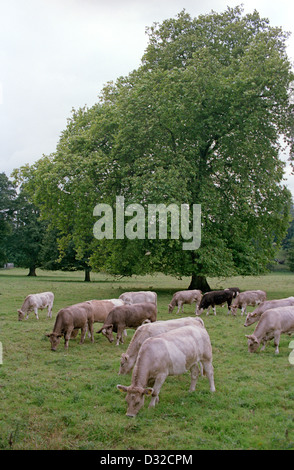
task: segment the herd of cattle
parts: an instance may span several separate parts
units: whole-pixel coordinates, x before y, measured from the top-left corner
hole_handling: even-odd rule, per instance
[[[116,344],[123,343],[123,336],[127,334],[126,329],[131,328],[136,330],[125,353],[121,355],[120,374],[129,374],[133,369],[131,386],[116,385],[119,390],[126,393],[126,400],[128,404],[127,416],[135,416],[143,405],[145,395],[151,395],[150,406],[154,406],[159,400],[159,392],[167,376],[182,374],[189,370],[191,374],[190,391],[194,391],[199,374],[208,376],[211,392],[215,391],[211,341],[200,315],[206,310],[208,316],[211,306],[216,316],[216,306],[227,304],[229,314],[236,315],[237,309],[241,309],[241,315],[246,314],[245,327],[258,322],[253,334],[247,335],[249,352],[255,352],[261,344],[263,350],[269,340],[274,339],[275,352],[279,353],[280,334],[294,334],[294,297],[276,300],[266,300],[266,292],[259,290],[240,292],[240,288],[234,287],[202,294],[200,290],[188,290],[176,292],[168,306],[168,312],[172,313],[175,307],[184,314],[184,304],[195,304],[195,317],[187,317],[157,322],[157,293],[150,291],[126,292],[117,299],[95,300],[87,301],[63,308],[57,313],[52,333],[48,334],[51,344],[51,348],[54,352],[63,336],[67,350],[70,338],[75,338],[81,329],[80,343],[84,343],[86,332],[94,343],[93,323],[98,322],[103,324],[97,333],[102,333],[110,342],[114,341],[113,333],[117,333]],[[48,317],[52,318],[52,309],[55,295],[51,292],[27,295],[18,314],[18,319],[28,318],[29,312],[33,310],[38,320],[38,309],[48,309]],[[247,314],[247,306],[255,306],[255,310]]]

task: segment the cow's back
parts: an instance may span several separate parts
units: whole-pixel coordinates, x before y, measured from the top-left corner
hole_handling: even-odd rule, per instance
[[[134,304],[148,302],[155,303],[157,306],[157,296],[156,292],[150,291],[137,291],[133,292],[126,292],[120,295],[119,298],[128,304]]]
[[[75,328],[81,328],[85,323],[88,319],[92,317],[92,308],[89,302],[84,302],[72,305],[64,308],[60,310],[57,314],[54,327],[54,331],[57,330],[66,330],[69,326],[73,326]]]
[[[152,368],[160,372],[160,369],[165,370],[170,375],[177,375],[183,373],[187,370],[194,364],[202,360],[211,360],[212,356],[212,350],[208,332],[202,327],[188,326],[184,326],[145,340],[139,352],[135,368],[150,366],[150,374],[152,375]],[[139,372],[134,370],[134,374]]]
[[[110,318],[113,323],[119,323],[120,321],[124,321],[128,324],[133,324],[138,323],[138,326],[141,325],[142,321],[147,318],[154,318],[150,321],[155,321],[157,313],[157,308],[155,304],[147,302],[148,303],[141,303],[129,305],[118,306],[112,309],[109,314]]]
[[[115,307],[119,305],[124,305],[124,303],[122,300],[114,299],[117,301],[107,300],[94,300],[88,301],[90,304],[92,308],[93,314],[93,318],[94,322],[101,322],[103,323],[107,317],[110,311]]]
[[[294,306],[287,306],[285,307],[278,307],[273,309],[269,309],[264,312],[261,317],[255,330],[270,331],[274,331],[278,330],[282,332],[286,332],[294,329]]]

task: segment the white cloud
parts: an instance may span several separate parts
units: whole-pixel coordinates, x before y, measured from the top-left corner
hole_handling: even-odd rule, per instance
[[[64,127],[73,107],[94,104],[104,84],[138,67],[147,44],[145,27],[168,18],[173,17],[184,8],[193,16],[207,13],[212,10],[223,11],[228,6],[236,6],[239,2],[227,0],[149,0],[56,0],[0,0],[0,81],[2,88],[2,104],[0,104],[0,171],[4,171],[9,175],[12,170],[26,163],[32,163],[43,155],[54,151],[60,134]],[[292,30],[293,2],[286,0],[276,2],[265,0],[243,0],[245,13],[257,9],[262,16],[269,17],[271,24],[281,26],[286,30]],[[289,42],[289,55],[294,59],[294,37]]]

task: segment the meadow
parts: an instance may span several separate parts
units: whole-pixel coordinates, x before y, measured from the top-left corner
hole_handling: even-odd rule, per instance
[[[264,351],[253,354],[248,353],[246,334],[251,334],[256,324],[244,329],[244,319],[238,310],[237,317],[227,316],[227,308],[217,307],[217,315],[202,316],[212,343],[216,393],[210,393],[207,377],[200,377],[194,393],[189,392],[190,374],[167,378],[161,390],[159,404],[153,409],[148,408],[149,398],[135,419],[125,416],[127,406],[125,396],[115,388],[118,383],[129,385],[132,377],[118,375],[121,354],[126,351],[134,331],[129,329],[124,345],[117,346],[97,333],[100,324],[94,324],[95,344],[91,343],[87,336],[84,345],[79,345],[79,338],[71,340],[68,351],[64,350],[63,338],[56,352],[50,351],[50,343],[45,334],[52,331],[56,314],[61,307],[92,299],[117,298],[122,292],[133,290],[155,290],[158,295],[158,320],[177,318],[176,311],[168,315],[168,305],[175,291],[188,288],[189,282],[187,278],[178,279],[158,274],[150,276],[117,279],[101,273],[91,273],[92,283],[83,283],[83,274],[78,272],[53,272],[37,270],[38,277],[28,278],[24,269],[0,270],[0,339],[3,349],[3,360],[0,366],[0,449],[27,450],[121,450],[134,449],[138,450],[257,449],[263,450],[294,449],[294,367],[289,361],[291,337],[281,336],[280,355],[275,355],[272,341]],[[268,300],[293,295],[294,275],[290,273],[272,273],[261,277],[238,277],[227,279],[208,279],[213,289],[238,286],[241,290],[262,289],[266,291]],[[47,311],[39,311],[39,322],[31,312],[27,321],[18,321],[17,311],[27,294],[52,290],[55,295],[52,319],[47,319]],[[184,316],[194,315],[194,306],[184,306]]]

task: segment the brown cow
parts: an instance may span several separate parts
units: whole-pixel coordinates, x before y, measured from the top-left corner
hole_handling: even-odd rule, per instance
[[[64,336],[65,342],[65,349],[68,349],[69,338],[76,336],[79,329],[81,329],[81,335],[80,344],[83,344],[88,326],[88,328],[91,334],[91,341],[94,342],[93,329],[93,311],[91,302],[87,301],[61,309],[57,314],[52,334],[47,334],[51,343],[51,350],[55,351],[59,343],[62,336]]]
[[[152,322],[156,321],[157,317],[157,306],[153,303],[147,302],[145,303],[141,303],[129,305],[117,306],[110,311],[102,327],[97,333],[101,333],[107,337],[110,342],[114,342],[113,332],[117,332],[117,338],[116,345],[119,345],[119,342],[123,343],[122,334],[126,328],[133,328],[135,329],[141,325],[145,320]]]

